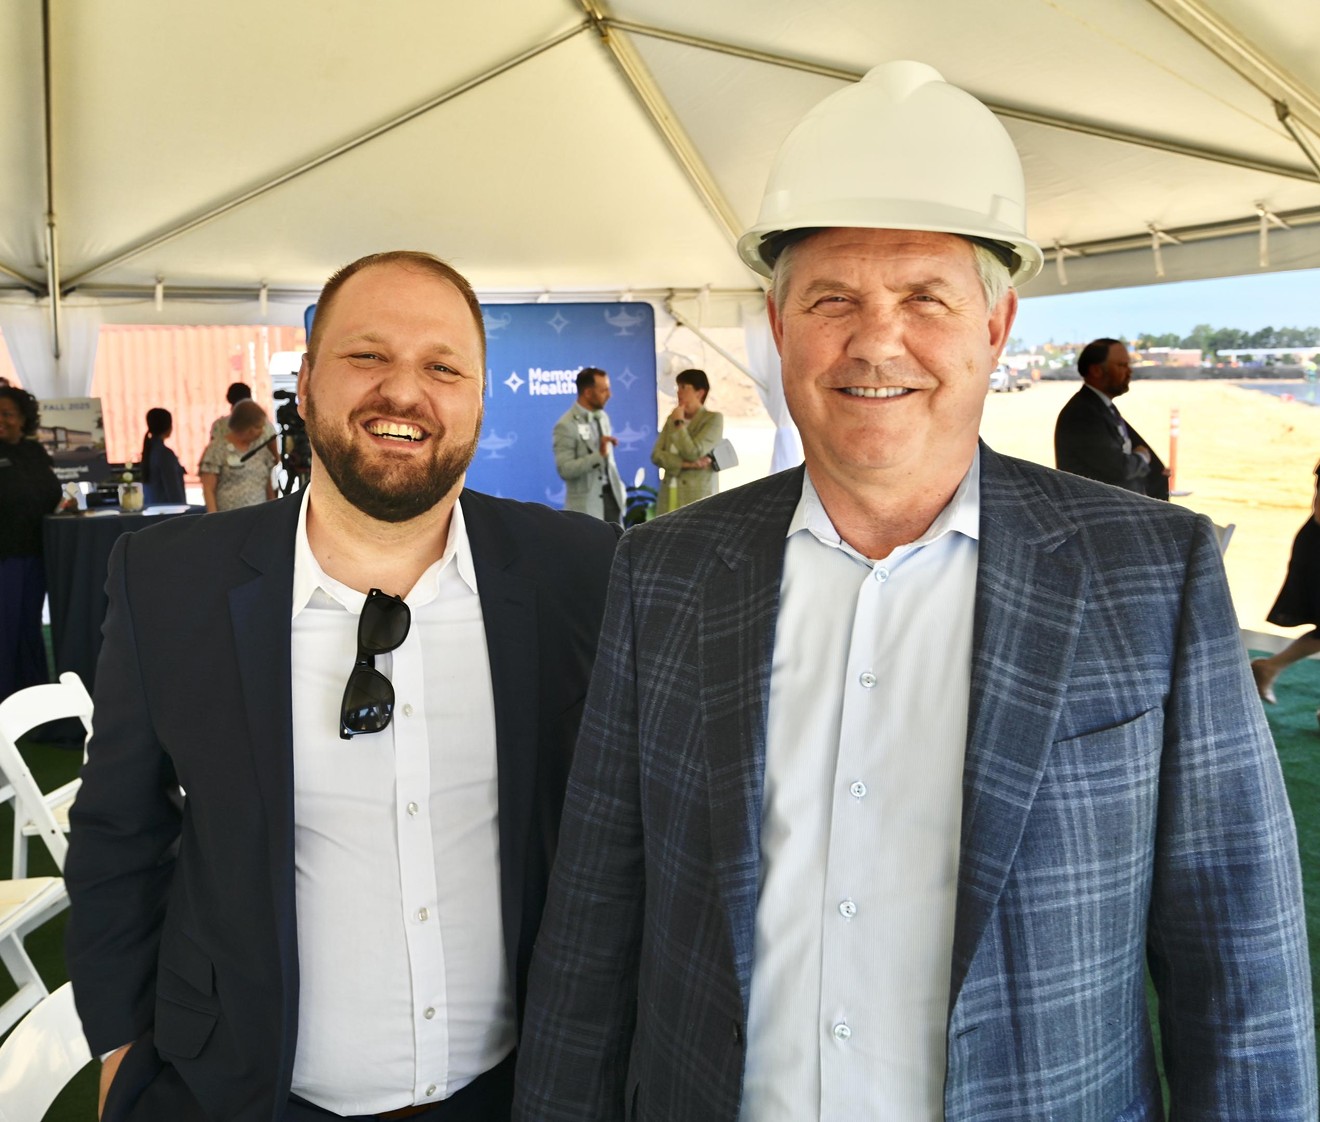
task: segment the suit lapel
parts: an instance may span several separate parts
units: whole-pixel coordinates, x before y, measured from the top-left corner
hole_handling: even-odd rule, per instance
[[[1045,525],[1034,512],[1054,509],[1047,496],[1013,465],[982,445],[981,517],[968,734],[964,773],[960,861],[953,958],[951,1003],[956,1000],[986,925],[1004,887],[1053,738],[1073,657],[1086,589],[1086,570],[1073,558],[1060,556],[1058,549],[1073,533],[1073,526]]]
[[[720,903],[729,924],[736,973],[745,1009],[749,995],[759,879],[761,814],[770,680],[787,526],[802,492],[802,468],[773,477],[739,525],[732,526],[717,549],[718,562],[704,589],[698,621],[698,649],[701,707],[709,773],[712,856]]]
[[[474,562],[488,651],[496,728],[498,819],[502,912],[510,977],[517,978],[517,942],[521,930],[527,832],[532,821],[537,759],[539,652],[535,584],[512,571],[519,554],[518,545],[497,516],[487,497],[463,490],[460,499]]]
[[[294,872],[291,641],[290,619],[293,583],[294,539],[302,494],[263,507],[238,555],[251,571],[250,579],[234,585],[227,596],[238,661],[238,673],[254,771],[267,822],[270,844],[270,880],[277,918],[277,937],[288,1011],[296,998],[297,970],[296,916]]]

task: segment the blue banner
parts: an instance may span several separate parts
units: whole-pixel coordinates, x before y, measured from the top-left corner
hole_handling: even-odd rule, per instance
[[[565,303],[482,305],[488,341],[485,421],[477,455],[468,473],[467,484],[482,492],[562,507],[566,488],[555,469],[552,447],[553,425],[577,398],[575,376],[586,365],[601,368],[610,376],[612,395],[605,409],[619,443],[614,452],[624,485],[632,486],[638,468],[644,469],[646,482],[656,486],[659,474],[649,461],[657,423],[654,308],[644,302],[621,303]]]
[[[484,423],[478,453],[467,474],[467,485],[486,493],[563,508],[566,486],[555,470],[552,443],[553,426],[577,398],[575,376],[585,366],[595,366],[610,375],[612,395],[605,409],[618,442],[615,460],[626,488],[633,485],[638,469],[644,469],[644,482],[658,487],[658,470],[651,464],[650,454],[657,430],[657,398],[654,309],[646,302],[593,303],[482,304],[487,338],[487,379]],[[305,309],[305,325],[309,339],[316,305]]]

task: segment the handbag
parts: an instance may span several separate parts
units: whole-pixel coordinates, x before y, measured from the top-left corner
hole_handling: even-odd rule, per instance
[[[716,472],[737,466],[739,462],[737,454],[730,440],[724,438],[719,441],[710,452],[711,466],[712,470]]]

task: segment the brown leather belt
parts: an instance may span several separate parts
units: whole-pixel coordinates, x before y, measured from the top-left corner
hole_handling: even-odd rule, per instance
[[[417,1116],[431,1109],[436,1104],[420,1104],[397,1109],[376,1115],[379,1119],[386,1120],[402,1119]]]

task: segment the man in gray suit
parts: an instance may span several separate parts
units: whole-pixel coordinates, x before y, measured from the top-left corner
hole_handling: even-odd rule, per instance
[[[556,422],[553,432],[553,446],[557,472],[566,483],[565,509],[580,512],[615,523],[620,522],[625,506],[624,489],[612,449],[618,444],[604,408],[611,395],[609,375],[599,368],[585,367],[577,376],[578,397],[573,406]]]
[[[977,439],[988,379],[1013,326],[1017,284],[1039,271],[1042,253],[1025,235],[1022,176],[1010,138],[985,107],[920,63],[888,63],[825,101],[790,134],[772,172],[758,224],[738,243],[747,264],[773,279],[768,311],[807,464],[660,519],[626,535],[616,557],[602,638],[569,784],[561,845],[533,965],[514,1116],[527,1121],[800,1122],[811,1119],[1156,1121],[1165,1117],[1143,981],[1147,964],[1159,995],[1162,1048],[1175,1118],[1312,1121],[1317,1111],[1313,1015],[1296,841],[1280,770],[1245,661],[1212,528],[1204,517],[995,453]]]

